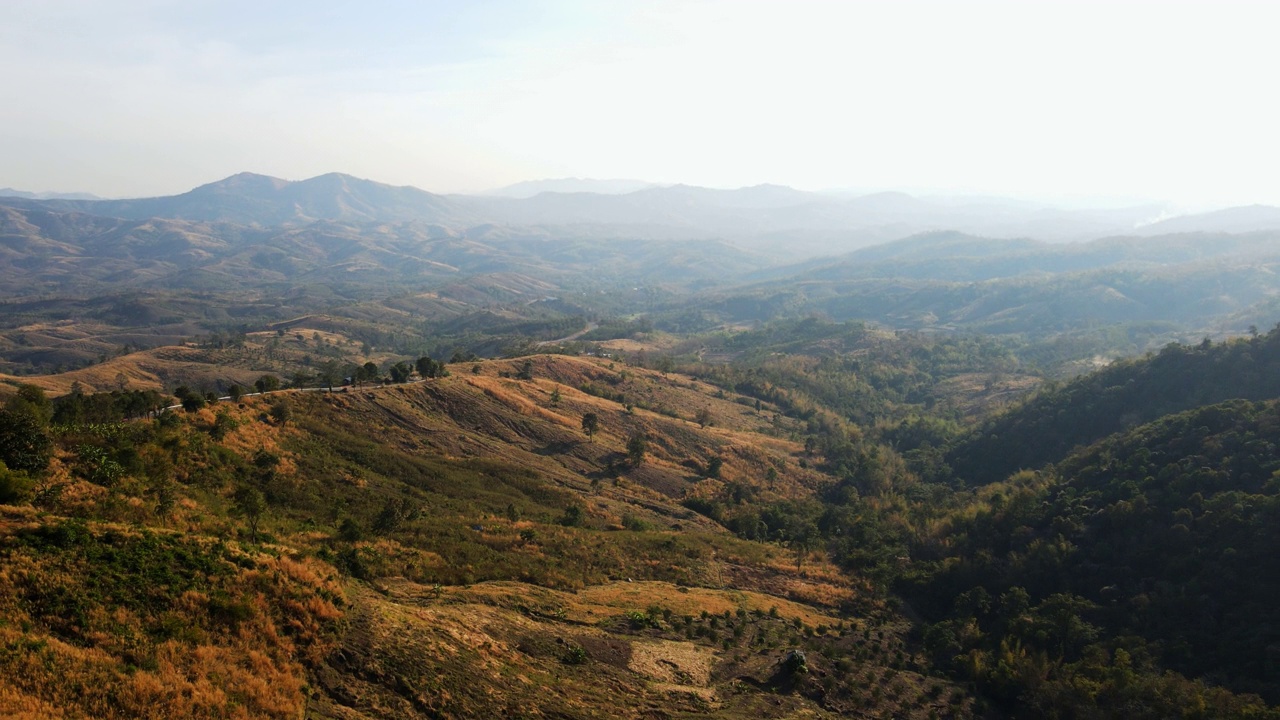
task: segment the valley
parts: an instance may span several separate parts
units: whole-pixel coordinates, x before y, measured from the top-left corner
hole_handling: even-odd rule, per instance
[[[1275,611],[1276,442],[1280,232],[1265,211],[1189,216],[1135,228],[1140,212],[1001,212],[902,195],[833,198],[771,185],[727,191],[682,186],[495,196],[440,195],[333,174],[294,183],[246,173],[172,197],[120,200],[0,197],[0,705],[0,715],[29,718],[323,718],[532,717],[1280,718]]]

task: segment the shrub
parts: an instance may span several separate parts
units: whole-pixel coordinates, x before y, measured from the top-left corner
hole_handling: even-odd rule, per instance
[[[585,664],[589,658],[584,648],[576,643],[570,643],[561,656],[562,663],[573,665],[578,665]]]
[[[584,513],[582,507],[577,505],[571,505],[565,509],[564,515],[559,520],[559,524],[568,527],[577,527],[582,525],[584,518]]]
[[[792,675],[808,674],[807,659],[805,653],[799,649],[788,652],[781,663],[784,671]]]
[[[364,538],[364,531],[359,522],[352,518],[345,518],[339,526],[338,537],[342,540],[348,542],[357,542]]]
[[[24,473],[10,470],[0,461],[0,503],[11,503],[26,500],[30,495],[34,485],[33,481]]]
[[[640,519],[633,515],[628,513],[623,515],[622,520],[623,527],[628,530],[635,531],[647,531],[652,529],[651,524]]]

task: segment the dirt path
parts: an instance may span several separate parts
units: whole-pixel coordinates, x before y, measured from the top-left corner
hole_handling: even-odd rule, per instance
[[[547,345],[573,341],[598,328],[599,324],[595,322],[589,321],[583,329],[577,332],[559,339],[538,342],[535,346],[540,347]]]

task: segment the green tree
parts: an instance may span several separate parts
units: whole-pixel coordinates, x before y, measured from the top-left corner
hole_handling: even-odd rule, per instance
[[[21,410],[11,410],[6,407],[0,413],[0,459],[9,469],[36,473],[48,467],[54,453],[54,443],[37,415]]]
[[[53,443],[46,427],[52,415],[52,407],[41,389],[25,384],[6,404],[6,408],[0,409],[0,463],[13,471],[38,473],[47,467],[52,457]]]
[[[632,434],[628,439],[626,447],[627,458],[633,467],[638,467],[642,464],[648,448],[648,439],[646,434],[642,432],[638,432]]]
[[[12,411],[28,413],[43,426],[49,423],[53,415],[53,405],[46,395],[43,389],[31,384],[24,384],[18,387],[17,393],[8,400],[6,407]]]
[[[714,479],[720,479],[723,463],[723,459],[719,456],[714,456],[709,459],[706,469],[706,477]]]
[[[406,498],[398,500],[388,500],[373,521],[372,529],[377,533],[385,535],[393,532],[400,528],[404,522],[416,519],[421,514]]]
[[[290,406],[282,400],[273,404],[270,409],[270,417],[278,423],[281,424],[288,422],[292,414]]]
[[[280,389],[280,382],[279,378],[273,375],[262,375],[255,383],[255,387],[259,393],[271,392]]]
[[[364,364],[357,372],[356,378],[357,382],[376,382],[380,377],[380,371],[376,363],[369,361]]]
[[[338,538],[347,542],[358,542],[364,538],[364,529],[356,519],[348,517],[343,520],[338,529]]]
[[[321,364],[317,372],[317,378],[321,385],[332,391],[335,385],[341,383],[343,376],[343,367],[341,362],[330,359]]]
[[[533,364],[532,360],[525,360],[516,376],[519,380],[532,380],[534,376],[533,373]]]
[[[194,412],[204,408],[207,402],[205,397],[195,392],[189,392],[179,398],[184,410],[188,412]]]
[[[576,527],[581,526],[584,520],[585,516],[584,512],[581,506],[577,505],[570,505],[565,509],[565,513],[559,520],[559,524],[569,527]]]
[[[406,361],[401,361],[389,366],[388,373],[392,381],[396,383],[403,383],[408,381],[412,372],[411,366]]]
[[[210,436],[215,440],[221,441],[230,432],[237,428],[240,424],[231,415],[228,411],[222,410],[217,412],[214,423],[210,428]]]
[[[429,356],[421,356],[415,363],[418,374],[425,379],[439,377],[443,376],[444,364],[435,360]]]
[[[236,490],[233,499],[233,509],[236,514],[245,519],[249,526],[251,532],[252,542],[256,543],[258,539],[258,529],[261,518],[265,514],[267,507],[265,498],[261,491],[250,485],[243,485]]]
[[[599,430],[600,424],[598,415],[593,412],[589,412],[583,415],[581,422],[582,429],[588,436],[589,440],[593,440],[594,434]]]

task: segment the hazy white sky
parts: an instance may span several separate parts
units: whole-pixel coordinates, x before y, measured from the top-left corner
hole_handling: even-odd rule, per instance
[[[1275,89],[1280,60],[1280,3],[845,1],[834,2],[717,0],[498,2],[245,2],[222,0],[6,0],[0,38],[5,80],[0,103],[0,185],[32,190],[88,191],[110,196],[172,194],[246,169],[295,180],[334,170],[440,192],[478,190],[544,176],[621,177],[726,187],[772,182],[810,189],[841,187],[950,190],[1035,197],[1117,196],[1159,198],[1196,206],[1280,202],[1280,94]]]

